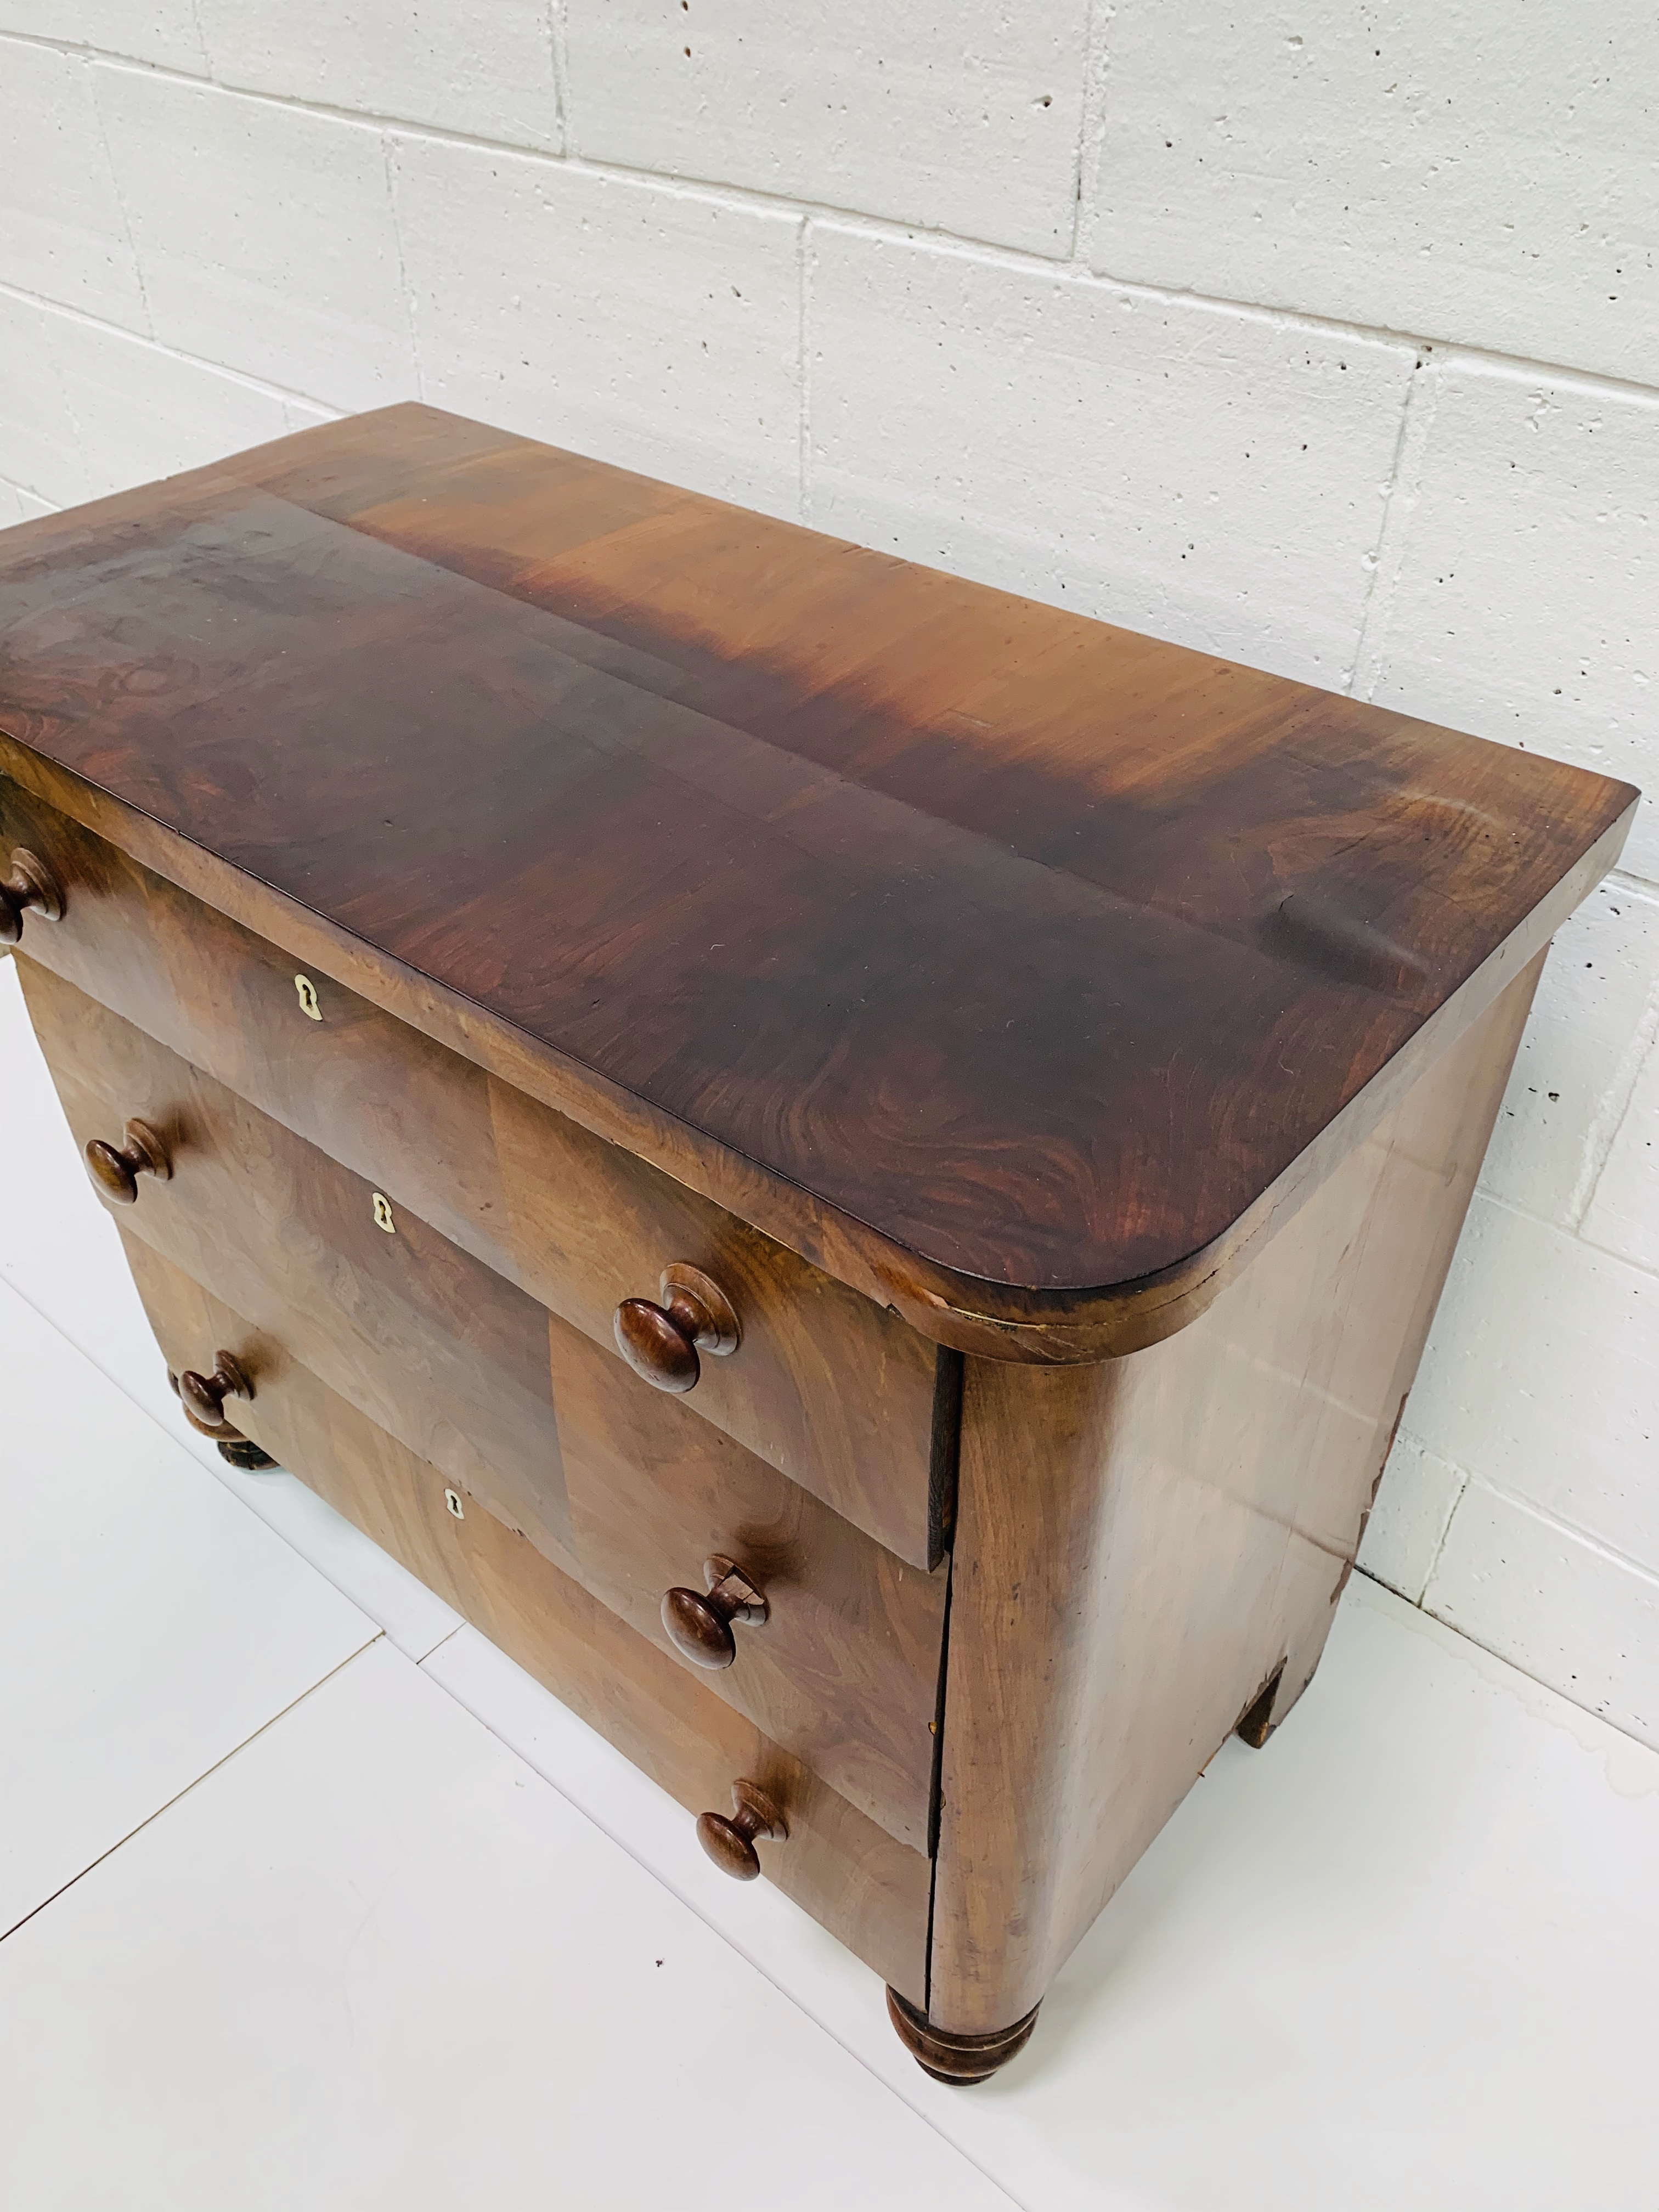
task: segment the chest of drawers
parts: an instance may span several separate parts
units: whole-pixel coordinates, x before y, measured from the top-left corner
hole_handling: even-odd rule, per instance
[[[241,1464],[291,1467],[672,1791],[727,1872],[775,1881],[884,1976],[895,2027],[930,2072],[978,2081],[1023,2045],[1052,1976],[1229,1731],[1263,1743],[1311,1678],[1413,1376],[1552,933],[1617,856],[1637,797],[1629,787],[960,582],[420,407],[340,423],[0,538],[0,915],[70,1125],[113,1211],[181,1407]]]

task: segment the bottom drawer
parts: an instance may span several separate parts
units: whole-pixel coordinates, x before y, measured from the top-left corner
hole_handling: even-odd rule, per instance
[[[538,1549],[469,1498],[459,1522],[446,1507],[444,1477],[295,1361],[277,1355],[263,1364],[258,1399],[235,1408],[238,1425],[536,1677],[690,1810],[728,1813],[733,1781],[756,1782],[786,1814],[788,1840],[757,1845],[765,1875],[900,1992],[922,2004],[931,1863],[851,1805],[595,1599]],[[174,1373],[252,1334],[247,1324],[142,1240],[123,1231],[129,1262],[164,1355]]]

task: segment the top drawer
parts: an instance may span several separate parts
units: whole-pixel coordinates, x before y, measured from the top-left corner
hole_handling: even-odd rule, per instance
[[[721,1285],[739,1317],[742,1341],[732,1358],[706,1360],[689,1405],[915,1566],[935,1565],[945,1546],[957,1354],[938,1351],[899,1319],[658,1170],[533,1100],[317,972],[302,995],[291,959],[0,776],[0,858],[22,844],[47,861],[65,892],[63,920],[27,919],[23,945],[29,956],[155,1037],[370,1182],[607,1347],[617,1304],[626,1297],[658,1297],[661,1270],[674,1261],[698,1267]]]

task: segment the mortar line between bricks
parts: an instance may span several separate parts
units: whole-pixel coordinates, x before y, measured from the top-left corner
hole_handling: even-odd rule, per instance
[[[1364,602],[1352,669],[1342,689],[1367,702],[1372,699],[1381,675],[1399,579],[1403,573],[1407,543],[1436,410],[1438,385],[1434,356],[1425,348],[1407,379],[1393,459],[1384,491],[1377,539]]]
[[[95,71],[89,67],[87,91],[96,123],[100,147],[121,218],[128,251],[138,290],[146,327],[143,335],[154,340],[156,323],[150,307],[142,261],[127,204],[127,197],[110,143],[98,94]]]
[[[548,36],[554,84],[559,145],[563,155],[568,155],[574,141],[570,108],[568,65],[564,0],[547,0]]]
[[[1606,1249],[1584,1233],[1583,1225],[1595,1199],[1601,1180],[1629,1115],[1644,1066],[1659,1036],[1659,980],[1656,976],[1626,1049],[1586,1130],[1579,1170],[1565,1209],[1576,1234],[1591,1249]]]
[[[1100,165],[1105,135],[1105,108],[1108,72],[1105,27],[1114,13],[1112,0],[1088,0],[1085,24],[1085,44],[1072,242],[1069,261],[1075,265],[1086,265],[1087,253],[1097,230],[1099,219],[1098,192]]]
[[[1235,298],[1118,276],[1067,259],[915,222],[742,185],[635,167],[455,131],[410,118],[342,107],[228,83],[222,80],[149,63],[86,43],[50,40],[31,33],[0,30],[0,39],[75,55],[211,94],[290,109],[369,130],[388,131],[520,159],[754,211],[814,217],[863,234],[945,252],[957,252],[1014,271],[1063,282],[1093,284],[1167,306],[1186,304],[1255,319],[1286,331],[1431,349],[1442,366],[1471,363],[1564,381],[1595,393],[1638,398],[1659,405],[1659,386],[1601,371],[1505,353],[1442,333],[1362,324],[1279,304]]]
[[[1447,1546],[1453,1523],[1475,1480],[1472,1473],[1455,1462],[1446,1461],[1458,1477],[1456,1490],[1438,1534],[1429,1565],[1425,1573],[1419,1595],[1413,1601],[1421,1610],[1425,1606],[1427,1594]]]
[[[207,40],[202,26],[200,12],[199,0],[189,0],[191,19],[198,46],[202,56],[204,70],[211,74],[211,59],[209,51]]]
[[[1484,1183],[1477,1183],[1475,1197],[1516,1218],[1546,1229],[1607,1259],[1650,1281],[1659,1283],[1659,1267],[1585,1237],[1578,1229],[1522,1206],[1487,1188]]]
[[[1499,1500],[1611,1565],[1616,1566],[1659,1589],[1659,1569],[1622,1552],[1576,1522],[1512,1491],[1476,1472],[1471,1472],[1459,1502],[1475,1488]]]
[[[398,210],[395,172],[395,150],[391,133],[381,133],[382,161],[392,230],[398,258],[400,298],[403,304],[411,367],[414,373],[416,395],[423,403],[427,397],[418,338],[416,305],[409,278]]]
[[[811,285],[812,262],[812,222],[809,217],[801,222],[798,245],[799,447],[798,451],[798,505],[800,522],[810,526],[811,519]]]
[[[343,411],[333,403],[289,387],[281,386],[236,366],[198,355],[106,319],[0,278],[0,296],[9,296],[35,307],[115,336],[190,366],[212,370],[264,396],[307,405],[337,419]]]

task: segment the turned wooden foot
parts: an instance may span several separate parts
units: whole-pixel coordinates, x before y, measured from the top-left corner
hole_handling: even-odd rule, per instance
[[[957,2034],[930,2026],[925,2015],[890,1986],[887,1990],[888,2013],[899,2038],[923,2070],[934,2079],[952,2086],[967,2086],[986,2080],[1024,2047],[1033,2030],[1040,2007],[1036,2007],[1011,2026],[985,2035]]]
[[[239,1435],[231,1438],[217,1440],[216,1448],[222,1459],[233,1467],[243,1471],[257,1472],[275,1469],[280,1463],[250,1439]]]
[[[1262,1748],[1282,1715],[1274,1712],[1285,1672],[1285,1663],[1281,1662],[1260,1693],[1245,1710],[1235,1725],[1235,1733],[1248,1745],[1255,1748]]]

